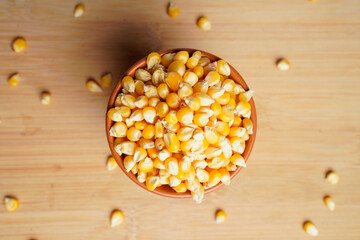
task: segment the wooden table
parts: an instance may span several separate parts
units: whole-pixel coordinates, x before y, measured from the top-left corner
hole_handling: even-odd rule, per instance
[[[20,199],[20,208],[12,214],[0,207],[0,239],[8,240],[107,239],[276,239],[311,239],[302,231],[302,223],[309,219],[317,225],[320,233],[317,239],[360,239],[360,126],[360,2],[356,0],[320,0],[314,3],[304,0],[183,1],[174,1],[180,6],[181,16],[171,20],[166,14],[166,1],[107,1],[85,0],[86,14],[77,20],[72,15],[76,1],[18,0],[0,2],[0,175],[0,196],[13,195]],[[97,79],[105,72],[112,71],[116,82],[125,70],[137,60],[150,52],[175,47],[188,47],[206,50],[224,58],[237,68],[254,92],[258,115],[258,137],[247,168],[236,177],[231,185],[208,195],[203,203],[198,205],[191,199],[181,200],[164,198],[148,192],[138,187],[119,170],[108,172],[104,166],[109,153],[104,128],[104,116],[111,87],[100,94],[88,93],[84,82],[90,77]],[[109,228],[109,214],[115,207],[120,209],[127,215],[124,224],[116,228]],[[25,53],[17,54],[10,49],[10,43],[15,36],[24,36],[29,44]],[[197,18],[204,13],[212,22],[213,30],[206,32],[198,29],[195,24]],[[340,175],[340,184],[330,185],[323,179],[327,169],[335,169]],[[278,57],[286,57],[291,63],[291,70],[286,72],[277,71],[274,63]],[[6,80],[9,74],[19,71],[22,79],[18,88],[9,87]],[[214,223],[214,213],[219,207],[228,213],[228,220],[220,226]],[[38,97],[42,90],[50,90],[54,102],[49,106],[43,106]],[[336,210],[330,213],[321,200],[328,193],[336,202]]]

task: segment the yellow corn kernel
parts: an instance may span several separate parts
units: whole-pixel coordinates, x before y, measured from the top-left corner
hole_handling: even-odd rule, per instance
[[[187,60],[186,65],[189,69],[191,69],[197,66],[198,65],[199,59],[196,57],[191,57]]]
[[[168,67],[173,60],[176,53],[168,53],[164,55],[163,55],[161,60],[161,64],[166,67]]]
[[[109,132],[110,136],[119,137],[125,137],[127,133],[127,129],[128,129],[126,125],[122,122],[117,122],[110,128]]]
[[[152,191],[159,185],[160,181],[160,180],[159,176],[150,176],[146,178],[146,185],[149,190]]]
[[[229,171],[224,167],[222,168],[221,168],[218,170],[221,175],[221,182],[225,184],[226,185],[230,185],[231,176],[230,175]]]
[[[168,177],[161,177],[160,175],[160,183],[163,185],[169,185],[170,183],[170,178]],[[160,172],[164,169],[160,169],[159,173]]]
[[[186,125],[189,124],[191,124],[193,121],[194,113],[190,108],[187,107],[179,109],[177,113],[176,112],[176,117],[179,122]]]
[[[176,114],[176,111],[174,110],[172,110],[166,115],[165,120],[166,122],[170,124],[176,124],[178,121]]]
[[[242,121],[241,117],[237,116],[235,116],[234,119],[232,126],[233,127],[239,127],[241,125]]]
[[[244,141],[247,141],[249,139],[249,135],[246,131],[245,134],[240,138]]]
[[[236,83],[235,82],[234,93],[236,94],[240,94],[241,92],[245,92],[245,91],[241,85]]]
[[[245,134],[246,130],[245,128],[239,127],[231,127],[230,129],[229,136],[232,137],[240,137],[240,138]]]
[[[153,124],[155,122],[156,114],[156,109],[153,107],[145,107],[143,110],[143,116],[146,122]]]
[[[114,157],[112,156],[108,158],[107,161],[106,166],[107,170],[111,171],[118,168],[119,167]]]
[[[207,30],[206,31],[211,29],[211,23],[208,18],[204,17],[200,17],[197,22],[197,26],[203,30]]]
[[[162,138],[164,135],[164,128],[161,122],[159,121],[155,123],[155,137],[158,138]]]
[[[290,69],[290,62],[288,60],[284,59],[279,59],[276,63],[278,69],[282,71],[286,71]]]
[[[114,210],[111,215],[110,217],[110,221],[111,227],[115,227],[123,223],[124,219],[124,213],[119,210]]]
[[[305,232],[311,236],[318,236],[318,232],[319,234],[317,227],[312,223],[313,222],[307,221],[303,224],[303,228]]]
[[[144,148],[140,147],[137,147],[134,152],[133,159],[135,163],[136,163],[143,160],[147,157],[147,152]]]
[[[136,99],[134,103],[136,107],[141,109],[147,106],[148,104],[148,98],[145,96],[140,96],[137,98]]]
[[[210,147],[206,149],[205,152],[206,157],[209,159],[216,157],[220,155],[221,155],[222,151],[222,149],[220,148],[214,147]]]
[[[190,109],[194,111],[199,110],[201,106],[201,102],[199,98],[195,97],[188,97],[184,99],[186,104],[188,105]]]
[[[180,128],[177,133],[177,136],[180,142],[181,140],[182,142],[187,141],[191,138],[195,129],[191,127],[182,127],[184,128]]]
[[[165,149],[161,150],[158,154],[158,158],[162,161],[164,161],[168,158],[172,156],[172,152],[171,154],[167,149]]]
[[[204,75],[206,76],[209,72],[214,71],[216,72],[217,70],[216,62],[213,62],[209,64],[204,67]],[[220,75],[220,79],[221,81],[221,77]]]
[[[121,118],[126,118],[130,116],[131,112],[130,108],[125,106],[121,106],[119,107],[115,107],[116,113],[120,114]],[[118,115],[113,116],[114,110],[113,110],[109,109],[108,113],[108,117],[112,120],[115,121],[117,121],[112,119],[120,119],[120,117],[116,116]],[[111,112],[109,111],[111,110]],[[109,115],[110,113],[110,117]]]
[[[153,73],[152,78],[152,83],[156,86],[157,86],[162,83],[165,82],[165,73],[163,69],[162,68],[158,68],[160,69],[156,69]]]
[[[207,93],[212,99],[216,99],[223,95],[225,93],[225,89],[219,87],[213,86],[212,86],[208,89]]]
[[[19,201],[15,197],[7,196],[4,199],[4,203],[6,210],[10,212],[15,211],[18,209],[19,205]]]
[[[199,61],[201,59],[202,55],[201,51],[195,51],[192,55],[192,57],[194,57],[198,59]]]
[[[160,84],[157,88],[157,90],[159,95],[162,99],[166,99],[167,95],[168,97],[169,92],[169,88],[167,84],[165,83]]]
[[[129,118],[130,120],[135,121],[140,121],[144,120],[143,111],[140,109],[133,111]]]
[[[157,89],[154,85],[145,85],[144,88],[145,96],[149,98],[149,99],[153,97],[159,97]]]
[[[216,130],[210,127],[206,126],[205,127],[205,137],[209,144],[216,144],[218,143],[220,138],[219,134],[215,131]]]
[[[187,83],[182,82],[179,84],[178,95],[181,99],[183,99],[192,95],[193,94],[193,90],[191,86]]]
[[[326,174],[325,178],[327,179],[325,180],[331,184],[337,184],[339,181],[339,174],[338,176],[337,172],[333,171],[328,171]]]
[[[174,61],[178,61],[184,64],[186,64],[186,63],[189,58],[189,53],[186,51],[180,51],[178,52],[177,52],[174,58]]]
[[[208,84],[208,86],[212,86],[220,82],[220,77],[219,73],[218,73],[215,71],[211,71],[206,75],[205,80]]]
[[[147,123],[143,120],[144,121],[139,121],[135,122],[134,127],[135,125],[135,128],[139,130],[143,130],[145,127],[146,125],[147,127]]]
[[[17,73],[13,73],[15,74],[10,75],[8,79],[8,82],[9,86],[14,87],[18,86],[18,85],[20,81],[20,75]]]
[[[194,93],[198,92],[207,93],[209,88],[208,84],[206,84],[208,83],[204,81],[200,81],[196,83],[193,87],[193,92],[196,92]]]
[[[216,212],[215,219],[216,223],[219,224],[225,222],[227,218],[227,216],[225,212],[221,210],[219,210]]]
[[[111,73],[107,73],[103,75],[102,76],[100,80],[100,84],[104,87],[110,87],[112,83],[112,75]]]
[[[142,172],[148,173],[149,172],[153,169],[153,160],[152,162],[151,158],[147,157],[145,159],[140,161],[138,164],[138,169]]]
[[[90,79],[86,82],[86,86],[89,91],[92,92],[96,93],[101,92],[103,91],[99,84],[94,80],[93,79]],[[9,81],[9,85],[12,86],[17,86],[17,84],[15,85],[10,85],[10,81],[14,81],[12,79],[14,75],[11,77],[10,77],[8,81]]]
[[[243,101],[240,101],[237,105],[235,109],[238,116],[243,116],[249,113],[251,109],[251,105],[247,102]]]
[[[230,140],[230,141],[232,148],[233,151],[241,154],[244,152],[245,146],[245,141],[238,137],[232,137]]]
[[[27,49],[27,44],[26,40],[22,37],[18,37],[14,39],[12,43],[12,47],[13,51],[17,52],[17,53],[25,51],[26,47]]]
[[[239,101],[243,101],[247,102],[253,97],[254,93],[254,91],[253,90],[249,90],[245,92],[241,92],[239,95]]]
[[[168,114],[169,110],[169,108],[166,102],[159,102],[157,106],[156,107],[156,111],[157,115],[161,117],[161,118],[166,116]]]
[[[187,188],[185,183],[181,183],[175,187],[173,187],[174,190],[179,193],[183,193],[187,191]]]
[[[174,72],[168,72],[168,74],[166,78],[165,77],[165,81],[169,88],[173,91],[177,91],[179,87],[179,83],[182,81],[182,77],[177,72],[173,71]],[[177,62],[173,62],[172,64],[175,63]]]
[[[159,151],[155,148],[149,148],[148,150],[147,148],[148,156],[153,159],[157,158],[158,152]]]
[[[133,174],[137,174],[138,172],[138,166],[136,163],[133,168],[132,167],[131,171]]]
[[[198,81],[198,76],[193,72],[188,71],[184,73],[183,80],[184,82],[189,84],[192,88]]]
[[[147,57],[146,63],[147,65],[147,69],[151,69],[155,64],[159,64],[161,61],[161,57],[157,52],[154,52],[150,53]]]
[[[127,95],[122,95],[121,97],[121,101],[122,105],[129,107],[130,109],[134,109],[136,106],[135,107],[135,102],[136,98],[133,96],[129,94],[125,94]]]
[[[203,67],[209,64],[211,63],[209,62],[211,62],[209,58],[205,57],[201,57],[199,60],[198,65],[199,66]]]
[[[230,98],[230,94],[227,92],[226,92],[215,100],[218,102],[222,105],[227,105],[229,102]]]
[[[328,208],[330,211],[334,211],[335,209],[335,203],[331,197],[329,196],[325,196],[323,199],[324,203]]]
[[[174,77],[173,75],[172,78],[175,78],[176,76],[176,80],[180,78],[180,82],[184,74],[186,69],[185,63],[184,63],[180,61],[174,61],[169,65],[168,70],[168,76],[170,72],[179,74]],[[170,85],[169,87],[172,89]],[[177,90],[172,90],[174,91],[178,90],[176,89]],[[173,79],[172,81],[174,81]],[[166,82],[166,79],[165,80]]]
[[[225,91],[229,92],[233,92],[235,88],[235,82],[231,79],[227,79],[222,82],[222,86],[221,86],[224,90],[225,88]]]
[[[125,168],[127,172],[130,172],[131,170],[135,165],[136,164],[133,158],[133,156],[126,156],[123,161],[124,165]]]
[[[196,128],[194,131],[193,135],[193,139],[199,141],[201,141],[205,139],[205,135],[204,131],[200,128]]]
[[[227,104],[233,111],[236,107],[236,103],[234,99],[232,98],[230,98],[228,103]]]
[[[216,170],[212,170],[210,173],[209,177],[209,181],[208,183],[209,187],[212,187],[218,184],[221,180],[221,176],[220,172]]]
[[[165,167],[167,172],[172,175],[176,176],[178,174],[179,170],[178,161],[177,159],[173,157],[170,157],[165,160]]]
[[[192,69],[192,70],[197,76],[199,78],[203,77],[204,73],[204,68],[200,66],[197,66]]]
[[[237,167],[235,164],[229,163],[226,167],[227,170],[230,171],[234,171],[238,168]]]
[[[180,147],[181,147],[182,152],[185,153],[191,150],[192,146],[192,144],[193,144],[195,140],[194,139],[190,139],[190,140],[182,142],[181,143]]]
[[[177,137],[175,133],[171,132],[169,132],[164,134],[164,141],[167,149],[171,152],[175,152],[179,150],[180,148],[180,142]]]
[[[132,127],[130,128],[129,128],[126,134],[128,139],[131,141],[135,142],[139,140],[141,136],[141,131],[135,128],[136,127]]]
[[[129,92],[135,92],[135,84],[134,79],[130,76],[125,76],[122,80],[122,87]]]
[[[152,148],[156,147],[155,146],[154,141],[152,140],[147,139],[143,138],[139,138],[141,139],[138,142],[139,146],[145,149]]]
[[[161,100],[157,97],[152,97],[150,98],[148,103],[149,107],[154,107],[155,108],[160,101]]]
[[[196,160],[192,162],[194,168],[197,169],[205,169],[208,165],[208,163],[204,160]]]
[[[248,134],[252,134],[253,132],[253,125],[252,121],[248,118],[244,118],[242,121],[243,126],[246,130]]]
[[[218,60],[217,63],[217,69],[220,74],[225,76],[229,76],[231,71],[230,68],[230,67],[226,61],[222,60]]]
[[[179,171],[180,171],[185,174],[189,172],[191,167],[191,159],[189,157],[185,156],[183,156],[182,159],[179,160]]]
[[[51,94],[49,92],[45,91],[41,93],[41,101],[43,105],[49,105],[51,102]]]
[[[227,136],[230,132],[230,128],[228,124],[224,122],[218,121],[216,124],[215,128],[216,130],[217,131],[224,136]]]
[[[163,139],[162,138],[158,138],[156,139],[154,145],[155,143],[155,148],[160,151],[161,150],[165,147],[165,143]],[[156,128],[155,129],[156,131]]]
[[[196,203],[200,204],[202,201],[204,197],[204,188],[201,184],[200,186],[197,190],[196,188],[196,191],[191,191],[191,193],[193,200],[195,200]]]
[[[196,171],[196,175],[200,182],[208,182],[209,180],[210,175],[206,170],[199,168],[197,168]]]
[[[147,174],[147,173],[142,172],[139,170],[138,169],[137,178],[140,183],[141,183],[145,182]]]
[[[165,169],[165,165],[163,161],[162,161],[157,157],[156,156],[153,162],[154,166],[154,167],[161,170],[161,169]]]
[[[200,100],[200,105],[203,106],[209,106],[215,102],[215,100],[210,97],[205,93],[201,92],[195,92],[193,96],[199,98]]]
[[[74,9],[74,17],[77,18],[81,17],[85,12],[85,6],[82,4],[77,4]]]
[[[174,108],[178,108],[180,104],[181,100],[179,96],[175,93],[170,93],[166,98],[166,103],[167,103],[169,107]]]
[[[163,121],[162,123],[165,129],[167,129],[169,131],[173,132],[177,132],[180,128],[180,124],[179,122],[175,124],[171,124],[166,121]]]
[[[155,133],[155,127],[152,125],[148,125],[143,129],[142,134],[143,138],[148,139],[152,139],[154,137]]]
[[[222,109],[220,103],[216,102],[214,102],[214,103],[210,105],[210,109],[213,111],[213,115],[217,117],[218,116],[221,114]]]
[[[120,144],[120,150],[123,154],[130,155],[134,155],[135,149],[137,148],[137,144],[133,142],[129,141],[125,141],[121,143]]]
[[[208,161],[208,164],[209,168],[216,169],[220,169],[218,168],[224,167],[230,163],[230,160],[225,157],[224,154],[220,154],[219,156],[213,158],[212,160]]]
[[[175,176],[170,176],[170,181],[169,185],[172,187],[174,187],[178,186],[181,182],[182,181]]]
[[[139,80],[135,80],[135,92],[139,95],[143,95],[144,93],[144,87],[145,85],[143,81]]]
[[[193,118],[194,124],[200,127],[202,127],[206,126],[206,125],[209,121],[209,115],[206,113],[196,113]]]
[[[222,110],[220,115],[219,116],[220,119],[224,122],[229,122],[233,120],[234,118],[234,112],[231,108],[231,107],[226,105],[222,107]]]

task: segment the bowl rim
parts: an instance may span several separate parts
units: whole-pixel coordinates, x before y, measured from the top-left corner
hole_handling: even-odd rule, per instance
[[[163,186],[155,188],[155,190],[151,191],[146,187],[145,183],[140,183],[137,179],[136,175],[131,172],[126,172],[122,159],[115,150],[113,144],[115,138],[109,135],[109,131],[113,123],[114,122],[107,117],[107,111],[114,106],[115,100],[121,89],[121,79],[125,76],[130,76],[134,77],[135,69],[146,67],[146,62],[147,56],[145,56],[126,70],[114,88],[109,100],[105,114],[106,122],[106,133],[109,146],[112,154],[122,171],[137,185],[150,192],[162,196],[173,198],[188,198],[192,197],[188,189],[185,193],[177,193],[169,186]],[[245,149],[242,155],[247,163],[253,149],[257,132],[257,119],[255,103],[252,96],[249,102],[251,106],[251,114],[250,118],[253,124],[253,134],[249,135],[249,138],[246,142]],[[190,54],[196,51],[200,51],[203,57],[208,57],[212,62],[223,59],[215,55],[202,50],[187,48],[176,48],[172,49],[164,50],[156,52],[162,56],[168,53],[173,53],[181,51],[186,51]],[[240,74],[228,63],[232,72],[229,77],[242,86],[245,90],[249,90],[249,87]],[[207,194],[220,188],[225,185],[221,182],[218,184],[205,190],[203,194]],[[229,173],[232,180],[240,171],[244,167],[239,167],[234,171]]]

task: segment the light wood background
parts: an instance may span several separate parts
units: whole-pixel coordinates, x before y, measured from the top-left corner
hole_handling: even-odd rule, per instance
[[[0,239],[12,240],[113,239],[165,240],[170,239],[293,239],[311,239],[301,230],[304,220],[312,220],[318,227],[320,233],[317,239],[360,239],[360,5],[359,0],[320,0],[315,3],[305,0],[257,0],[209,1],[173,0],[180,6],[181,14],[177,19],[170,19],[165,12],[167,1],[84,0],[86,14],[77,20],[73,16],[73,8],[78,2],[74,0],[1,0],[0,8],[0,196],[13,195],[20,199],[20,207],[17,212],[9,213],[0,207]],[[254,90],[258,116],[258,137],[247,167],[236,177],[232,184],[206,196],[206,200],[199,206],[192,199],[181,200],[164,198],[148,192],[138,187],[119,170],[108,172],[104,165],[109,152],[106,140],[104,115],[111,87],[100,94],[92,94],[86,90],[85,83],[89,76],[99,80],[101,74],[110,70],[117,81],[123,72],[137,60],[152,51],[176,47],[186,47],[202,49],[222,57],[238,69],[250,87]],[[109,214],[115,207],[124,211],[126,218],[124,224],[116,228],[109,228]],[[15,36],[24,36],[28,42],[26,53],[16,54],[9,47]],[[195,26],[196,18],[203,14],[212,20],[213,29],[208,32],[202,31]],[[341,177],[338,185],[328,185],[323,176],[328,169],[335,169]],[[278,57],[286,57],[293,64],[289,72],[277,71],[274,63]],[[23,76],[19,87],[13,89],[6,84],[8,75],[17,71]],[[214,213],[220,207],[228,213],[228,221],[220,225],[214,224]],[[54,102],[49,106],[43,106],[38,97],[42,90],[50,90]],[[330,212],[321,201],[327,193],[336,200],[336,211]]]

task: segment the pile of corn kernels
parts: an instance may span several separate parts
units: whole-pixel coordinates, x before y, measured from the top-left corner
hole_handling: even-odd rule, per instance
[[[229,78],[231,71],[229,65],[223,60],[212,62],[198,51],[189,56],[188,51],[180,51],[176,53],[168,53],[162,56],[155,52],[148,55],[145,69],[138,68],[135,72],[135,79],[126,75],[122,80],[122,89],[116,98],[114,108],[109,109],[107,115],[114,123],[110,129],[110,135],[114,137],[114,149],[122,157],[126,171],[135,173],[139,182],[145,182],[148,189],[152,191],[157,187],[164,185],[169,185],[177,192],[181,193],[189,190],[196,202],[201,202],[204,195],[204,190],[216,186],[219,182],[230,185],[230,172],[246,165],[242,154],[245,148],[245,143],[253,132],[253,125],[250,119],[251,107],[248,102],[253,95],[253,90],[246,91],[238,84]]]

